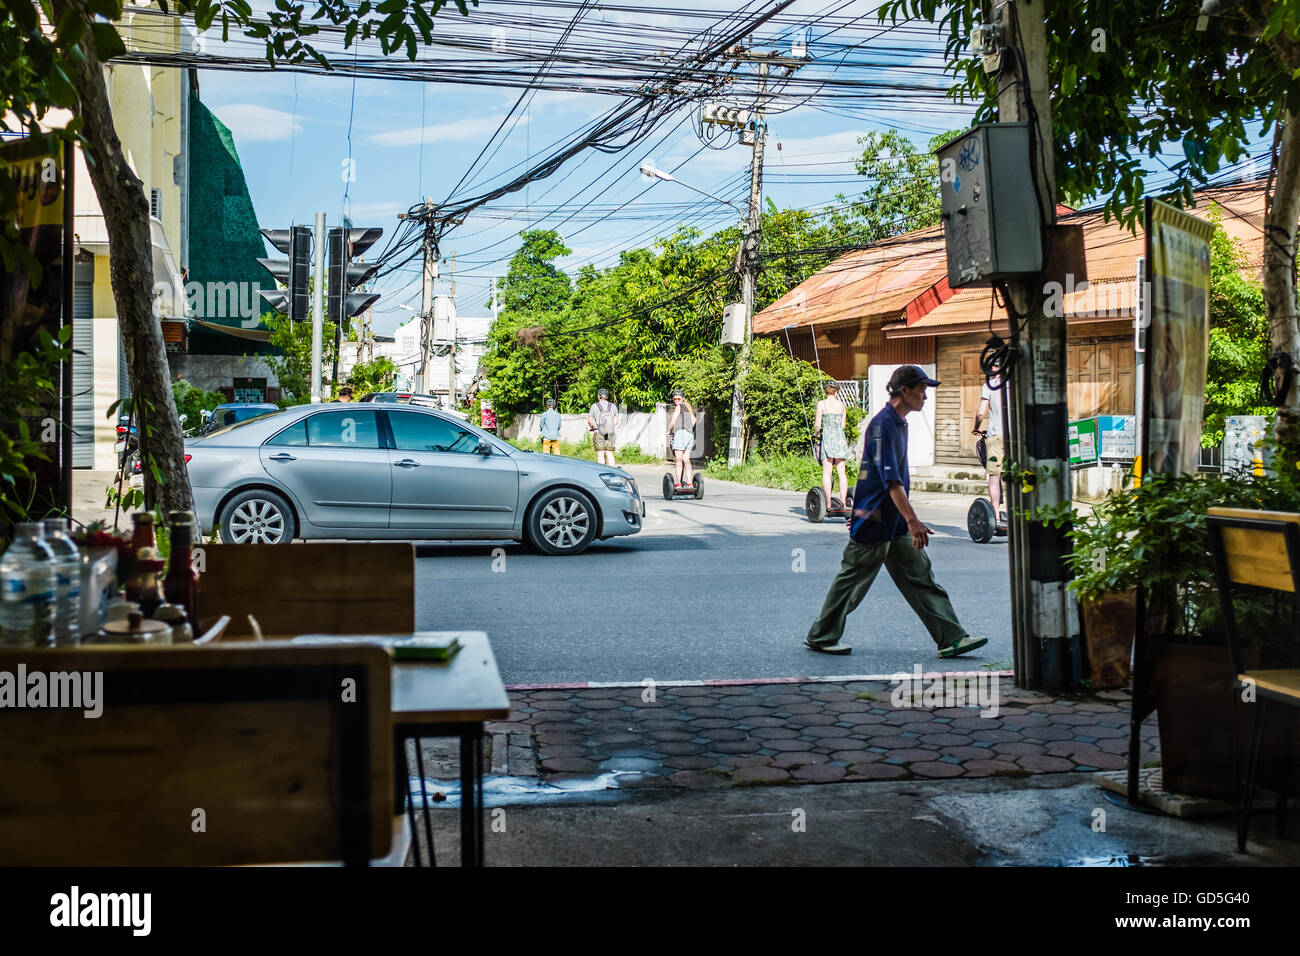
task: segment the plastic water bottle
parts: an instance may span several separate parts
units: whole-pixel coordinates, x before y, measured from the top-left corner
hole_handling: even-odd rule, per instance
[[[55,591],[54,640],[57,645],[74,645],[79,643],[81,624],[80,615],[81,555],[79,549],[68,533],[69,522],[67,518],[52,518],[42,521],[45,542],[55,553]]]
[[[51,642],[55,599],[55,553],[42,537],[40,525],[36,523],[17,523],[14,541],[0,558],[0,644],[11,646],[44,646]]]

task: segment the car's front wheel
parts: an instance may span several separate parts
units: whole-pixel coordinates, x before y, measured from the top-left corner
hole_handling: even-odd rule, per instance
[[[597,526],[595,507],[587,497],[571,489],[554,489],[538,498],[531,510],[528,523],[529,540],[537,550],[550,555],[572,555],[585,551],[595,537]]]
[[[290,506],[283,496],[269,490],[255,489],[237,494],[226,503],[219,518],[220,534],[223,542],[241,544],[285,544],[291,542],[294,536],[294,518]]]

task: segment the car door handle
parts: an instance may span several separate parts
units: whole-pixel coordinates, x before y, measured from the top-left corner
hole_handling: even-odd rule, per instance
[[[269,457],[269,460],[277,462],[287,462],[296,460],[296,457],[285,453],[280,453]]]
[[[394,462],[395,467],[410,468],[415,468],[420,466],[419,462],[413,460],[409,459],[404,459]]]

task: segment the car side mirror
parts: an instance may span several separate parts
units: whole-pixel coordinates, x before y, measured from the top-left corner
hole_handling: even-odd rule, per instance
[[[480,439],[476,449],[478,454],[487,456],[493,454],[493,447],[486,439]]]

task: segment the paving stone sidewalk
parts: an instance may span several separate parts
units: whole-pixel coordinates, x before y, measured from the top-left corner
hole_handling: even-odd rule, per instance
[[[1129,731],[1129,692],[1123,689],[1064,699],[1016,689],[1011,677],[976,676],[999,681],[997,716],[981,716],[980,707],[898,706],[890,681],[797,682],[511,690],[511,719],[487,725],[492,744],[491,773],[538,776],[542,783],[563,787],[608,774],[607,785],[619,788],[675,787],[701,789],[744,785],[937,778],[967,778],[1125,768]],[[1154,716],[1143,725],[1141,761],[1145,764],[1159,753]]]

